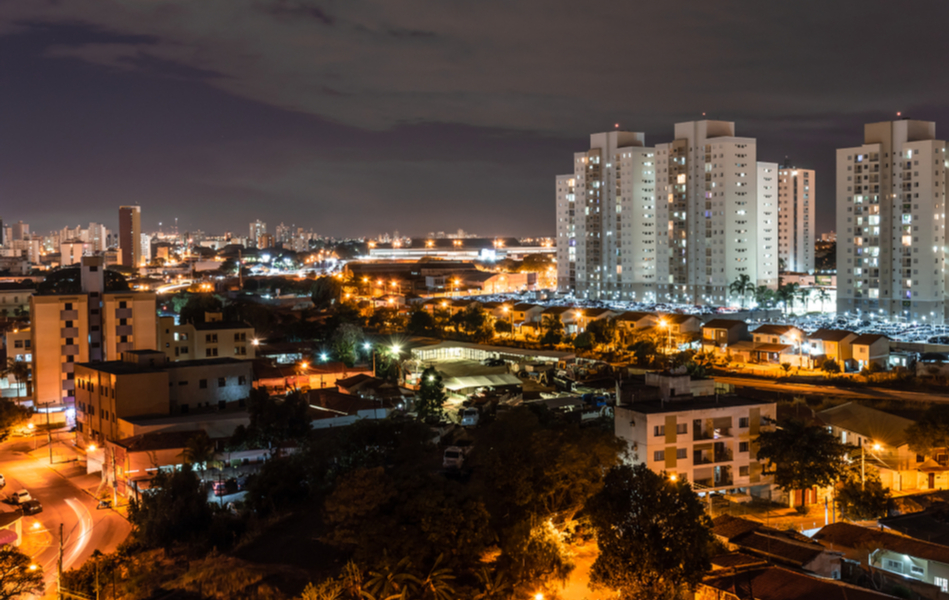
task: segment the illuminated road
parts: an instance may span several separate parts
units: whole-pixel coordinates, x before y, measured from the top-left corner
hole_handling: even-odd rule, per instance
[[[0,471],[8,482],[1,495],[5,498],[14,491],[25,488],[43,505],[43,512],[34,516],[45,530],[52,534],[52,543],[34,555],[34,560],[43,567],[48,583],[55,580],[57,570],[59,531],[61,522],[64,527],[64,569],[79,567],[96,549],[106,553],[114,551],[130,532],[130,526],[126,520],[112,510],[99,510],[95,500],[71,481],[84,473],[84,463],[74,463],[58,467],[60,472],[49,469],[47,461],[36,460],[27,454],[33,442],[20,439],[0,445]],[[22,532],[24,536],[41,535],[25,525]],[[11,510],[11,506],[2,506],[2,510]]]
[[[948,393],[943,394],[914,392],[867,387],[841,388],[833,386],[796,383],[779,383],[775,381],[766,379],[719,376],[714,376],[717,382],[734,385],[738,388],[745,387],[772,391],[794,395],[818,395],[846,399],[879,399],[922,402],[927,403],[948,403]]]

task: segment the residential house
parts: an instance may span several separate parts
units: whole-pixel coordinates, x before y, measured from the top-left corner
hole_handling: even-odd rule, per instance
[[[0,282],[0,317],[4,318],[16,316],[20,312],[26,312],[29,310],[30,298],[35,291],[33,288],[21,283],[11,282]]]
[[[727,346],[748,338],[748,327],[745,321],[732,319],[714,319],[702,325],[702,344],[704,352],[712,352],[718,354],[725,354]]]
[[[338,381],[359,374],[372,374],[372,368],[365,365],[357,365],[353,367],[348,367],[342,362],[312,363],[306,360],[295,364],[281,364],[263,359],[253,360],[254,381],[253,388],[262,388],[272,394],[282,394],[297,389],[304,390],[330,388],[335,387]]]
[[[802,352],[801,344],[804,340],[804,332],[799,328],[788,325],[773,325],[767,324],[759,327],[752,332],[753,342],[737,342],[728,347],[729,352],[749,362],[772,364],[778,364],[788,362],[794,365],[801,362]]]
[[[650,328],[655,327],[657,318],[654,313],[628,311],[622,313],[616,317],[618,332],[624,344],[630,344],[637,332]]]
[[[805,347],[812,363],[812,368],[819,368],[826,359],[834,359],[843,370],[853,367],[852,354],[852,342],[860,336],[852,332],[843,330],[820,329],[807,336]]]
[[[343,393],[333,389],[309,390],[308,395],[309,408],[308,413],[311,418],[311,428],[316,429],[324,429],[351,425],[359,420],[367,419],[374,420],[385,419],[392,413],[394,406],[391,401],[365,398],[360,396]]]
[[[852,340],[852,356],[857,365],[857,369],[861,370],[867,367],[871,364],[875,364],[885,369],[887,368],[890,352],[890,341],[887,336],[879,334],[864,334]]]
[[[945,499],[940,502],[936,502],[921,511],[878,519],[878,524],[883,528],[895,531],[900,534],[920,540],[945,546],[950,545],[950,535],[948,535],[948,505]]]
[[[762,473],[762,465],[756,460],[753,440],[776,416],[776,403],[731,396],[696,397],[684,395],[667,399],[633,400],[615,408],[614,416],[615,434],[629,443],[634,455],[633,462],[646,464],[651,470],[689,479],[699,491],[738,490],[754,496],[768,497],[772,478]]]
[[[759,522],[727,515],[721,515],[713,520],[712,533],[731,550],[736,550],[748,555],[761,557],[771,563],[801,570],[822,577],[840,580],[841,566],[841,553],[828,551],[822,544],[794,531],[783,531],[767,527]]]
[[[935,448],[930,455],[918,455],[910,449],[907,428],[914,424],[912,420],[856,403],[846,403],[817,413],[817,417],[828,426],[834,435],[842,442],[862,449],[851,457],[855,460],[864,460],[865,464],[875,467],[880,473],[882,484],[894,491],[948,489],[948,473],[947,448]]]
[[[581,309],[575,310],[575,326],[577,331],[585,331],[590,324],[595,321],[614,318],[617,313],[608,309],[595,308],[593,309]]]
[[[866,563],[878,573],[905,587],[910,587],[912,591],[929,598],[947,598],[950,575],[948,568],[948,557],[950,550],[947,546],[930,543],[876,529],[867,528],[844,522],[824,526],[812,538],[829,548],[843,552],[845,560],[854,569],[860,569]]]
[[[699,585],[694,595],[695,600],[891,600],[897,597],[837,581],[816,577],[781,566],[769,566],[753,563],[735,567],[713,570]]]

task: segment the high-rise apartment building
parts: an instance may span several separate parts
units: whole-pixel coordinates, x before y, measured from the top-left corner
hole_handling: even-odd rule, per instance
[[[249,228],[249,241],[257,246],[259,238],[267,233],[267,224],[256,219],[255,221],[250,223]]]
[[[852,148],[839,149],[837,153],[837,307],[839,313],[880,315],[909,321],[947,322],[947,166],[946,141],[935,139],[935,124],[931,122],[900,120],[865,125],[864,145]]]
[[[777,164],[756,162],[756,139],[736,137],[734,122],[700,121],[676,124],[674,142],[656,146],[658,214],[661,225],[659,237],[664,238],[667,251],[658,264],[658,297],[663,301],[715,304],[740,301],[729,293],[729,285],[745,274],[754,285],[774,288],[777,284],[777,191]],[[771,214],[760,216],[760,193],[770,197],[761,199],[763,210]]]
[[[643,133],[614,132],[591,135],[591,150],[575,155],[574,174],[557,176],[558,286],[561,291],[572,292],[579,298],[720,304],[740,299],[729,296],[729,285],[745,274],[753,285],[776,288],[778,277],[778,165],[756,162],[756,140],[736,137],[734,122],[699,121],[675,125],[675,141],[652,148],[645,145]]]
[[[157,348],[156,294],[111,290],[113,278],[105,273],[103,257],[82,257],[79,280],[75,290],[63,290],[54,294],[34,294],[30,300],[31,324],[31,344],[34,351],[33,374],[33,400],[38,403],[59,403],[74,399],[74,363],[117,360],[124,351]]]
[[[119,242],[122,265],[137,268],[141,265],[141,207],[137,206],[122,206],[119,210]]]
[[[778,214],[779,230],[778,244],[779,248],[779,256],[786,272],[813,273],[815,261],[815,171],[797,168],[786,162],[779,170],[779,210]]]
[[[657,246],[654,151],[644,145],[644,134],[617,131],[590,135],[590,151],[575,154],[573,174],[557,176],[557,224],[558,288],[563,291],[570,291],[580,298],[615,300],[653,301],[656,297],[656,266],[660,250]]]

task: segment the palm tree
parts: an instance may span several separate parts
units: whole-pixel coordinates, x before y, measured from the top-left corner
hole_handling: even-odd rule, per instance
[[[821,310],[822,314],[825,312],[824,307],[826,301],[830,300],[830,295],[827,290],[827,289],[823,287],[818,288],[817,297],[820,302]]]
[[[496,571],[493,576],[491,571],[487,567],[483,567],[476,575],[481,585],[481,591],[472,596],[472,600],[497,600],[506,599],[511,597],[512,586],[505,575],[504,571],[500,570]]]
[[[807,301],[811,294],[811,289],[802,288],[797,291],[797,295],[802,304],[802,312],[803,314],[807,313]]]
[[[779,287],[776,293],[777,298],[783,303],[783,308],[785,313],[785,317],[787,318],[790,304],[795,298],[799,288],[799,284],[794,282],[792,283],[786,284]]]
[[[7,359],[6,364],[0,373],[1,376],[9,378],[11,376],[15,378],[17,382],[17,398],[21,398],[20,389],[20,384],[26,384],[28,387],[28,381],[30,370],[28,363],[11,357]]]
[[[454,592],[451,583],[455,578],[450,568],[439,568],[444,555],[440,554],[436,559],[433,566],[425,577],[414,578],[420,592],[422,600],[453,600],[454,596]]]
[[[746,298],[747,294],[754,294],[756,289],[754,284],[748,275],[744,274],[740,274],[736,280],[729,285],[729,291],[734,294],[740,296],[740,300],[742,308],[745,309]]]
[[[378,600],[390,600],[405,599],[414,583],[414,579],[411,573],[411,563],[409,557],[404,558],[393,566],[388,556],[384,551],[382,566],[378,571],[369,571],[369,579],[366,584],[367,591]]]
[[[200,473],[206,470],[211,462],[213,462],[215,454],[215,445],[205,432],[194,436],[187,441],[181,455],[185,463],[193,465]]]

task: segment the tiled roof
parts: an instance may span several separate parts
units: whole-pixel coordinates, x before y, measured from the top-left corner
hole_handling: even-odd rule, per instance
[[[796,327],[789,325],[774,325],[766,324],[755,329],[753,333],[767,335],[775,335],[779,336],[787,334],[789,332],[797,329]]]
[[[895,597],[833,580],[822,579],[781,567],[764,567],[766,568],[741,569],[731,572],[716,572],[704,579],[702,585],[730,593],[742,599],[773,600],[883,600]]]
[[[379,400],[367,399],[357,396],[343,393],[330,389],[320,389],[308,391],[308,399],[310,406],[310,413],[315,419],[347,415],[357,415],[359,411],[381,408],[391,409],[393,405],[387,400]]]
[[[728,330],[746,325],[744,321],[729,319],[713,319],[703,325],[703,329],[723,329]]]
[[[647,318],[656,318],[656,315],[651,313],[641,312],[628,312],[623,313],[617,317],[617,320],[622,322],[633,321],[638,321]]]
[[[720,555],[712,558],[711,562],[714,568],[722,569],[727,568],[746,567],[752,565],[764,566],[767,564],[764,559],[740,552],[731,552],[731,553]]]
[[[852,341],[852,345],[870,345],[882,339],[889,339],[886,335],[878,334],[864,334]]]
[[[764,527],[762,523],[728,515],[721,515],[713,519],[713,525],[712,532],[716,535],[730,541],[740,536]]]
[[[825,552],[825,548],[819,543],[795,541],[783,536],[781,532],[753,531],[734,539],[732,543],[745,550],[773,557],[778,561],[798,567],[803,567]]]
[[[840,342],[847,338],[848,336],[855,335],[853,332],[842,330],[820,329],[807,337],[809,340],[813,340],[835,342]]]
[[[847,523],[835,523],[824,527],[814,535],[814,539],[827,546],[838,548],[856,549],[861,548],[879,548],[921,559],[925,559],[944,564],[948,564],[948,547],[874,529],[870,529]]]

